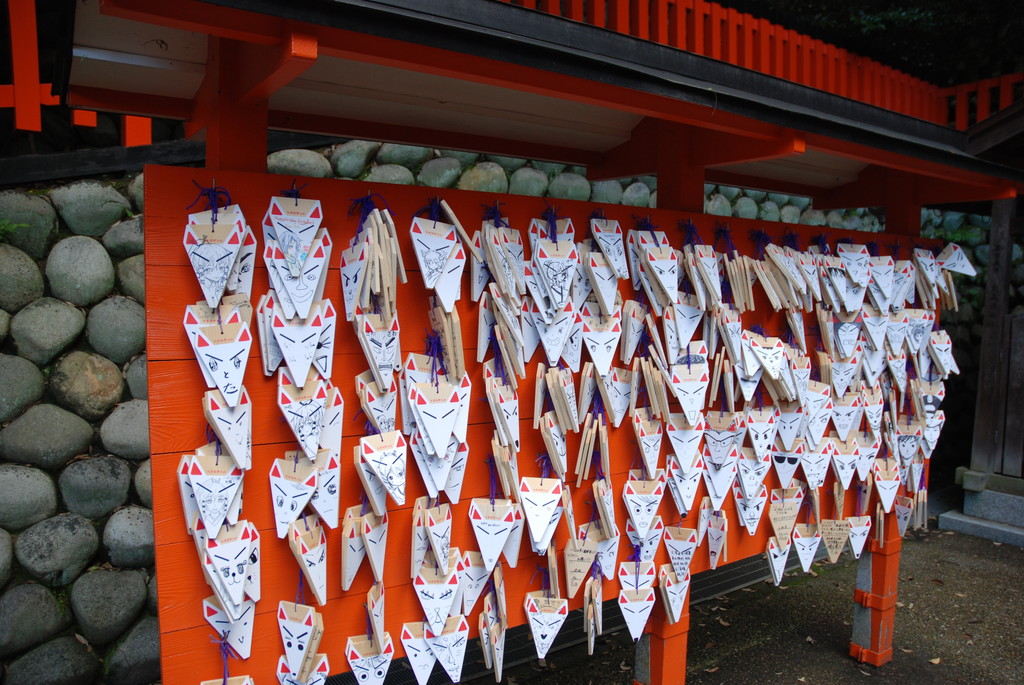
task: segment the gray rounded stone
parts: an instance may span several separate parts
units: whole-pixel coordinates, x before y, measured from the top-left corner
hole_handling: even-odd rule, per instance
[[[80,417],[52,404],[38,404],[31,407],[0,431],[0,454],[9,461],[31,464],[52,472],[62,467],[73,457],[88,450],[93,434],[92,426]]]
[[[0,216],[8,220],[12,227],[5,240],[9,244],[22,250],[35,260],[44,258],[57,233],[58,225],[56,210],[46,197],[17,190],[0,191]]]
[[[144,208],[144,173],[139,173],[130,181],[127,187],[128,196],[135,210],[141,213]]]
[[[623,189],[621,183],[616,180],[604,180],[591,183],[591,195],[590,199],[592,202],[610,204],[620,204],[622,199]]]
[[[21,533],[15,541],[15,555],[19,564],[31,575],[42,582],[52,586],[64,586],[74,581],[99,549],[99,537],[89,520],[79,514],[65,513],[38,522]]]
[[[648,186],[649,190],[653,193],[657,190],[657,175],[646,175],[644,176],[639,176],[636,180],[643,183]]]
[[[100,456],[72,462],[61,474],[58,482],[62,498],[68,510],[93,520],[102,518],[127,501],[132,474],[130,468],[126,462],[116,457],[108,456]]]
[[[733,215],[740,218],[749,219],[756,219],[758,212],[758,207],[755,201],[751,198],[744,196],[738,197],[733,205]]]
[[[59,604],[52,591],[36,583],[25,583],[9,588],[0,598],[0,657],[6,657],[21,652],[46,640],[67,627],[71,621],[70,612]]]
[[[566,170],[570,173],[573,173],[581,176],[586,177],[587,173],[587,169],[585,166],[577,165],[572,165]]]
[[[12,318],[10,314],[0,308],[0,343],[5,341],[10,331],[10,326]]]
[[[375,161],[379,164],[395,164],[411,169],[418,167],[432,157],[432,148],[399,144],[383,143],[377,152]]]
[[[0,354],[0,409],[0,423],[8,421],[22,413],[26,407],[40,399],[43,393],[45,383],[43,375],[31,361],[18,356]]]
[[[5,242],[24,252],[34,259],[43,259],[57,233],[57,212],[45,197],[32,194],[23,190],[1,190],[0,195],[0,216],[11,223]]]
[[[709,196],[714,193],[717,187],[716,185],[712,184],[705,183],[703,191],[706,199]]]
[[[50,476],[45,472],[36,468],[12,464],[0,464],[0,492],[4,493],[0,500],[0,527],[11,532],[19,531],[54,515],[57,510],[56,488]]]
[[[807,209],[811,205],[811,200],[809,197],[791,196],[788,203],[794,205],[802,211]]]
[[[536,169],[550,176],[562,172],[567,168],[567,164],[539,161],[531,161],[531,166]]]
[[[158,610],[158,593],[157,578],[154,574],[149,580],[147,590],[147,608],[151,613],[156,614]]]
[[[846,216],[844,217],[843,226],[844,230],[861,230],[863,223],[861,215],[851,212]]]
[[[100,662],[87,646],[72,636],[63,636],[45,643],[28,652],[9,665],[5,685],[90,685],[100,673]]]
[[[83,574],[73,584],[70,593],[70,604],[81,634],[94,645],[103,645],[112,642],[132,624],[147,601],[147,589],[144,574],[138,571],[124,571],[97,569]]]
[[[737,187],[721,185],[718,190],[721,195],[731,202],[740,195],[741,189]]]
[[[394,164],[380,164],[372,167],[364,179],[368,182],[372,182],[405,185],[414,185],[414,178],[412,172],[407,168],[403,166]]]
[[[990,245],[980,245],[974,248],[974,261],[983,266],[988,266],[990,261]]]
[[[46,267],[46,275],[53,296],[80,306],[92,305],[110,293],[114,285],[114,267],[109,255],[101,243],[92,238],[81,236],[73,236],[58,242],[50,252]]]
[[[87,317],[86,336],[91,348],[120,366],[143,350],[145,344],[145,310],[137,301],[126,297],[111,297],[92,307]]]
[[[442,188],[452,187],[458,179],[461,169],[460,161],[452,157],[437,157],[424,163],[417,177],[418,183],[424,186]]]
[[[329,161],[336,175],[340,177],[359,177],[367,165],[377,151],[381,144],[377,142],[358,140],[351,140],[336,147],[331,153]]]
[[[125,637],[109,654],[105,663],[105,682],[109,685],[147,685],[160,679],[160,640],[157,619],[153,617],[144,617],[128,631]]]
[[[959,228],[964,224],[966,217],[965,213],[954,211],[947,211],[943,213],[942,220],[942,226],[947,230],[955,230]]]
[[[805,225],[818,226],[825,226],[827,222],[826,217],[824,212],[820,210],[810,209],[805,209],[800,216],[800,223]]]
[[[44,366],[76,340],[85,327],[86,317],[81,310],[63,301],[48,297],[39,299],[17,313],[12,319],[10,333],[19,356],[26,358],[40,366]]]
[[[43,295],[44,289],[42,274],[35,262],[27,253],[9,244],[0,243],[0,281],[3,285],[0,289],[0,308],[13,314]]]
[[[548,184],[548,196],[553,198],[560,199],[585,201],[590,198],[591,190],[589,182],[582,176],[574,173],[563,172],[553,176]]]
[[[4,529],[0,527],[0,589],[2,589],[10,579],[13,560],[13,541],[11,535]]]
[[[648,207],[650,198],[650,190],[647,185],[639,181],[635,181],[625,188],[622,195],[621,204],[627,206]]]
[[[136,494],[141,504],[148,508],[152,509],[152,477],[151,460],[146,459],[138,468],[134,476],[134,486]]]
[[[131,362],[128,367],[125,375],[129,391],[134,399],[148,399],[147,355],[143,354]]]
[[[651,191],[648,207],[653,209],[657,207],[657,202],[658,190]]]
[[[767,192],[763,191],[751,189],[744,189],[743,194],[758,203],[762,202],[767,196]]]
[[[866,213],[862,218],[862,230],[870,232],[877,232],[883,230],[884,228],[877,217],[870,213]]]
[[[457,185],[458,189],[503,194],[508,192],[508,181],[505,170],[499,164],[489,161],[484,161],[463,171]]]
[[[109,185],[93,180],[83,180],[53,189],[50,193],[50,198],[62,219],[72,233],[85,236],[98,236],[108,230],[110,226],[123,217],[130,208],[128,200]]]
[[[523,195],[537,197],[543,196],[548,189],[548,176],[545,172],[529,167],[521,167],[512,173],[509,184],[509,193],[517,195]]]
[[[443,149],[439,151],[442,157],[451,157],[457,159],[462,167],[465,167],[476,163],[480,159],[480,154],[475,152]]]
[[[777,204],[770,200],[765,200],[759,204],[758,219],[765,221],[779,221],[780,211]]]
[[[988,233],[986,229],[980,226],[974,225],[964,227],[962,243],[970,247],[974,247],[988,242]]]
[[[718,216],[732,216],[732,207],[729,201],[723,194],[715,193],[708,198],[705,213]]]
[[[145,304],[145,261],[143,255],[137,255],[123,260],[117,267],[117,280],[120,291],[125,295],[133,298],[141,304]]]
[[[799,208],[792,204],[788,204],[780,208],[780,221],[784,223],[799,223],[801,212]]]
[[[789,202],[790,196],[785,194],[773,193],[769,192],[768,195],[768,199],[774,202],[781,207]]]
[[[287,149],[274,152],[267,156],[267,173],[318,178],[330,178],[332,174],[332,168],[328,159],[316,151],[303,149]]]
[[[100,439],[107,450],[121,457],[135,461],[147,459],[149,454],[148,400],[135,399],[118,405],[103,422],[100,428]]]
[[[527,164],[527,160],[523,158],[495,155],[485,155],[486,159],[499,165],[507,172],[511,173]]]
[[[152,511],[143,507],[129,506],[114,512],[105,525],[103,535],[103,542],[112,564],[118,567],[136,568],[152,566],[154,559],[154,540]]]
[[[843,218],[842,213],[836,210],[830,210],[826,215],[826,226],[833,228],[843,228]]]
[[[120,400],[123,390],[123,378],[119,369],[109,360],[97,354],[80,351],[73,351],[58,361],[50,375],[50,391],[58,402],[85,419],[93,421],[101,419]]]
[[[123,259],[136,255],[142,255],[144,248],[144,227],[142,215],[138,215],[115,223],[102,237],[102,243],[110,255],[115,259]]]

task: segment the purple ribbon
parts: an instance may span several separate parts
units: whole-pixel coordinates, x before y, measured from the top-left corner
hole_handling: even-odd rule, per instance
[[[700,236],[697,228],[690,219],[686,219],[685,222],[681,221],[679,223],[679,227],[684,233],[684,245],[689,245],[704,244],[703,240]]]
[[[541,479],[543,480],[549,478],[552,470],[552,464],[549,455],[545,452],[541,452],[535,460],[535,461],[541,468]]]
[[[373,626],[368,605],[364,603],[366,631],[367,640],[372,640],[373,634]]]
[[[224,206],[228,206],[232,204],[231,198],[229,192],[223,187],[219,186],[205,187],[193,180],[193,184],[199,189],[198,195],[186,209],[190,209],[202,200],[206,199],[206,203],[202,211],[211,210],[211,223],[216,224],[219,207],[219,203],[222,198],[226,201]]]
[[[764,258],[767,245],[773,244],[772,238],[770,236],[765,230],[752,230],[749,234],[750,238],[754,244],[755,248],[755,255],[759,260]]]
[[[415,217],[424,216],[434,222],[440,221],[442,209],[440,202],[440,198],[436,196],[428,200],[428,204],[418,210],[414,214]]]
[[[892,256],[894,260],[898,260],[899,253],[902,246],[901,241],[897,239],[898,240],[894,243],[887,244],[887,246],[891,251]]]
[[[534,573],[531,576],[530,582],[531,584],[539,573],[541,577],[541,588],[549,598],[552,595],[550,581],[550,572],[548,568],[536,564]]]
[[[507,384],[507,371],[505,367],[503,358],[500,347],[495,332],[492,330],[490,337],[490,343],[494,353],[494,367],[496,376],[505,384]]]
[[[590,221],[597,220],[607,220],[604,209],[600,207],[598,207],[590,214],[589,219]]]
[[[293,179],[290,189],[279,190],[279,194],[283,197],[291,198],[295,200],[296,207],[300,198],[301,200],[301,190],[305,188],[307,184],[297,187],[296,186],[297,181]]]
[[[878,243],[874,241],[869,241],[866,245],[869,255],[873,257],[878,257],[880,254],[879,247]]]
[[[724,272],[719,275],[720,281],[720,287],[722,294],[722,299],[724,303],[735,303],[735,299],[732,290],[731,283]]]
[[[223,684],[226,685],[229,679],[229,659],[239,659],[241,658],[228,641],[228,632],[224,631],[219,637],[211,637],[210,640],[218,645],[218,650],[222,659],[223,671]]]
[[[363,225],[374,209],[377,209],[374,198],[379,198],[385,210],[390,211],[384,198],[380,195],[376,193],[372,193],[363,197],[350,199],[352,203],[348,211],[348,216],[354,216],[358,211],[359,219],[356,235],[358,236],[363,229]]]
[[[604,480],[605,476],[603,469],[601,456],[599,448],[595,446],[592,451],[591,462],[595,469],[595,478],[598,480]],[[593,515],[591,520],[595,520]],[[594,513],[596,514],[596,509]]]
[[[298,573],[298,582],[295,600],[295,604],[305,604],[305,584],[304,575],[300,569]]]
[[[811,238],[810,242],[818,247],[822,255],[830,255],[831,251],[828,244],[827,238],[823,233]]]
[[[736,252],[736,247],[731,236],[731,230],[727,224],[717,223],[714,230],[714,245],[716,250],[718,249],[719,241],[724,242],[728,253]]]
[[[497,472],[496,462],[492,454],[489,453],[485,461],[488,467],[489,473],[489,497],[492,508],[492,511],[494,509],[499,483]]]
[[[658,240],[655,232],[658,227],[651,222],[649,215],[641,218],[635,215],[632,215],[635,230],[640,231],[648,231],[651,235],[652,239],[657,244]]]
[[[440,335],[432,330],[427,333],[425,340],[425,355],[431,358],[430,378],[436,388],[439,386],[438,373],[448,374],[444,366],[443,353]]]
[[[544,219],[548,226],[549,239],[553,242],[557,243],[558,239],[557,228],[557,222],[561,217],[558,213],[559,208],[554,208],[545,200],[546,209],[541,214],[541,218]]]
[[[504,203],[497,201],[492,205],[481,205],[484,210],[482,218],[485,221],[491,221],[495,227],[509,227],[509,225],[504,219],[500,208]]]
[[[784,232],[782,237],[783,245],[793,249],[799,251],[799,240],[797,234],[787,228]]]

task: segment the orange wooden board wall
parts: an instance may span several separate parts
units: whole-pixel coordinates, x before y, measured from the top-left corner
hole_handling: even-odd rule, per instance
[[[185,306],[203,298],[182,244],[183,228],[199,185],[225,187],[261,240],[260,224],[270,199],[292,185],[292,177],[188,168],[150,166],[145,169],[145,244],[151,452],[163,681],[175,685],[219,677],[223,669],[211,627],[202,619],[201,600],[212,593],[204,579],[194,545],[186,530],[175,471],[181,457],[208,442],[201,400],[206,387],[181,323]],[[525,234],[529,222],[546,208],[541,198],[335,180],[299,178],[303,197],[320,199],[334,244],[325,296],[343,313],[338,266],[340,251],[355,233],[357,218],[347,214],[352,199],[374,192],[382,195],[395,217],[410,282],[397,288],[403,354],[422,352],[427,329],[427,297],[407,235],[412,215],[437,194],[447,200],[470,233],[479,228],[483,207],[499,201],[512,226]],[[274,400],[276,379],[263,376],[258,344],[253,344],[244,381],[253,401],[253,468],[246,474],[242,517],[254,522],[262,534],[262,598],[257,607],[252,655],[246,661],[231,660],[231,675],[251,675],[259,682],[274,682],[276,662],[283,651],[274,615],[279,600],[295,601],[300,571],[285,541],[276,539],[268,477],[271,461],[297,445]],[[486,460],[494,424],[483,393],[482,369],[476,360],[477,305],[469,299],[468,266],[458,310],[462,321],[468,371],[475,387],[470,411],[469,454],[461,500],[454,508],[453,547],[477,549],[466,511],[471,498],[488,496],[489,484]],[[391,506],[385,584],[387,592],[386,623],[401,657],[400,624],[424,618],[409,579],[411,505],[426,493],[416,468],[410,466],[406,507]],[[363,605],[373,577],[365,562],[349,592],[340,591],[340,530],[328,530],[328,604],[321,608],[326,630],[320,649],[328,654],[333,674],[349,670],[343,653],[346,637],[366,632]],[[634,227],[634,216],[649,216],[677,248],[684,238],[677,222],[692,219],[705,242],[712,242],[718,217],[560,200],[551,204],[575,223],[578,238],[587,235],[590,214],[599,207],[626,229]],[[352,378],[369,368],[351,328],[339,315],[332,382],[341,389],[346,403],[342,456],[351,455],[364,427]],[[833,248],[837,238],[893,242],[886,236],[727,218],[736,245],[745,254],[753,254],[749,231],[763,228],[780,244],[784,230],[796,231],[804,248],[810,238],[826,231]],[[525,536],[517,569],[505,568],[509,620],[513,626],[526,622],[521,597],[541,584],[533,576],[537,561]],[[541,355],[536,355],[520,391],[522,446],[519,463],[521,476],[540,476],[534,457],[545,450],[540,434],[532,430],[533,370]],[[638,448],[628,421],[611,432],[612,473],[620,528],[628,518],[620,494],[628,470],[640,462]],[[771,526],[764,515],[756,536],[747,535],[730,496],[724,508],[729,517],[728,562],[764,553]],[[774,336],[785,332],[784,318],[772,312],[762,292],[757,310],[742,316],[746,328],[759,324]],[[361,487],[350,459],[342,459],[341,509],[360,503]],[[587,522],[591,498],[590,482],[572,492],[577,522]],[[268,287],[263,260],[257,256],[252,305]],[[681,523],[673,500],[666,494],[659,513],[667,526]],[[822,494],[823,518],[835,515],[830,475]],[[693,559],[693,573],[709,568],[705,544]],[[856,502],[851,490],[840,515],[855,515]],[[581,436],[570,433],[568,454],[573,463]],[[604,599],[617,597],[618,581],[605,581]],[[569,533],[561,524],[554,540],[561,551]],[[682,526],[696,527],[696,512],[682,520]],[[475,637],[480,602],[469,621]],[[619,560],[629,555],[624,530]],[[633,297],[628,281],[623,281],[623,297]],[[765,484],[780,487],[773,470]],[[655,563],[669,562],[662,546]],[[569,608],[583,605],[580,591]],[[901,256],[909,256],[905,238]],[[706,494],[702,483],[696,502]]]

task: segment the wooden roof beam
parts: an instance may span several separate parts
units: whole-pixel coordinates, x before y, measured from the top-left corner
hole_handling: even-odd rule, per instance
[[[315,34],[290,26],[285,30],[281,41],[273,50],[247,43],[241,43],[237,47],[243,72],[237,85],[238,99],[239,104],[249,104],[268,99],[273,94],[290,83],[314,64],[318,56],[318,41]]]

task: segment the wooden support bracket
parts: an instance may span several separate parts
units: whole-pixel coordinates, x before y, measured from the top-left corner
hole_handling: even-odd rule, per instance
[[[238,101],[240,105],[252,104],[266,99],[295,79],[315,63],[318,55],[318,43],[316,35],[289,27],[284,34],[280,43],[274,50],[246,43],[239,46],[241,60],[245,67],[245,71],[237,85]]]
[[[897,591],[899,564],[902,543],[895,514],[885,514],[882,528],[876,532],[883,539],[881,544],[876,537],[860,558],[856,582],[853,628],[849,654],[860,662],[880,666],[891,661],[893,652],[892,641],[897,603]]]

